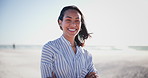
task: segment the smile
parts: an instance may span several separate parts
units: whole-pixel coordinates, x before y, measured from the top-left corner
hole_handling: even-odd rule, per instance
[[[73,32],[77,30],[78,29],[67,29],[72,32]]]

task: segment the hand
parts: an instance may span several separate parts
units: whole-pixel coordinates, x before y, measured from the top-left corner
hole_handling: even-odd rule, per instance
[[[52,77],[46,77],[49,78],[56,78],[56,74],[55,76],[54,72],[52,72]]]
[[[95,72],[91,72],[87,74],[85,78],[99,78],[99,77]]]

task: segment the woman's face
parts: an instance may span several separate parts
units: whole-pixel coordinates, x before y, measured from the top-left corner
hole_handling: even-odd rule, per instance
[[[75,10],[67,10],[67,12],[66,10],[63,18],[63,21],[59,20],[59,23],[63,31],[63,35],[66,37],[75,37],[79,32],[81,28],[81,15]]]

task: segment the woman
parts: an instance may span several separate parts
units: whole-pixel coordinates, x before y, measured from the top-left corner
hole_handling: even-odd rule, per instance
[[[44,45],[42,52],[41,63],[41,72],[42,78],[96,78],[98,77],[96,73],[97,72],[94,66],[92,61],[92,57],[90,53],[86,50],[82,48],[84,45],[86,39],[88,38],[89,34],[85,26],[83,14],[81,12],[76,6],[67,6],[63,8],[58,19],[58,23],[60,27],[60,28],[63,32],[62,36],[59,38],[53,41],[50,41]]]

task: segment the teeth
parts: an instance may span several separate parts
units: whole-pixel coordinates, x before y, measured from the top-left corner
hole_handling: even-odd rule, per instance
[[[69,31],[75,31],[77,29],[69,29]]]

